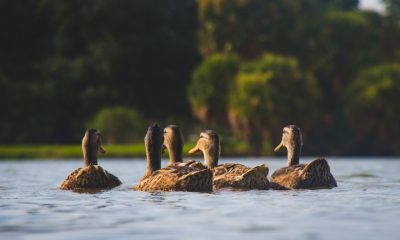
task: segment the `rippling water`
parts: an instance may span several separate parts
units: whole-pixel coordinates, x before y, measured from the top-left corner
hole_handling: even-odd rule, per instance
[[[330,190],[266,191],[234,191],[224,190],[210,194],[177,192],[167,193],[153,193],[135,192],[131,188],[140,178],[144,172],[145,162],[126,159],[110,160],[100,160],[100,164],[106,169],[120,178],[123,183],[119,188],[93,194],[83,194],[59,190],[58,186],[70,172],[81,165],[81,160],[0,161],[0,239],[204,239],[335,239],[400,239],[400,159],[337,159],[329,158],[331,169],[337,180],[340,187]],[[242,162],[248,165],[267,163],[271,172],[285,164],[283,160],[263,159],[225,159],[221,162]]]

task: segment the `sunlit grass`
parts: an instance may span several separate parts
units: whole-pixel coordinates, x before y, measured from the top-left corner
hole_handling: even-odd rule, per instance
[[[82,150],[81,146],[77,145],[40,145],[36,146],[30,145],[20,145],[18,146],[0,146],[0,158],[6,159],[21,158],[82,158]],[[138,157],[145,156],[144,144],[135,144],[133,145],[105,145],[107,152],[106,154],[102,155],[102,157]]]
[[[71,158],[82,158],[82,149],[80,145],[14,145],[6,146],[0,146],[0,159],[20,159],[24,158],[35,159],[48,159]],[[143,143],[137,143],[139,144],[121,145],[103,145],[108,152],[100,157],[104,158],[114,158],[145,157],[145,147]],[[246,145],[241,142],[233,144],[231,143],[223,146],[222,154],[226,156],[228,155],[233,156],[245,155],[248,149]],[[183,152],[186,157],[189,150],[194,147],[194,143],[189,144],[185,144]],[[166,152],[164,156],[168,156]]]
[[[40,145],[36,146],[32,145],[12,145],[10,146],[0,146],[0,159],[5,159],[36,158],[34,159],[42,158],[46,159],[53,158],[82,158],[82,150],[81,146],[77,145]],[[106,145],[104,146],[107,151],[108,152],[100,157],[104,158],[132,157],[145,157],[145,148],[144,144],[138,143],[140,144],[120,145]],[[187,144],[184,149],[184,153],[187,153],[192,146],[193,148],[193,144]]]

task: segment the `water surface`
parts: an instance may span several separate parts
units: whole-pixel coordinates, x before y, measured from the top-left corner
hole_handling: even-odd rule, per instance
[[[308,239],[312,240],[325,239],[399,239],[400,231],[400,159],[371,158],[367,159],[339,159],[329,158],[331,169],[337,180],[340,187],[330,190],[266,191],[236,191],[224,190],[210,194],[177,192],[165,193],[148,193],[132,191],[132,186],[138,182],[144,172],[145,164],[144,160],[118,159],[100,159],[99,163],[107,170],[120,178],[123,184],[114,189],[93,194],[85,194],[59,190],[58,186],[70,172],[81,165],[81,160],[36,160],[0,161],[0,239],[223,239]],[[286,163],[283,159],[278,160],[266,158],[254,159],[223,159],[222,162],[241,162],[253,166],[265,162],[270,168],[270,173]],[[302,159],[307,162],[312,159]]]

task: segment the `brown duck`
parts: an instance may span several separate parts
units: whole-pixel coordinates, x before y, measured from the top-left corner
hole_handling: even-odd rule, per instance
[[[283,130],[281,143],[276,147],[274,151],[277,151],[285,146],[287,150],[287,167],[276,170],[271,177],[271,187],[275,189],[317,189],[338,187],[337,186],[336,180],[330,172],[330,168],[328,162],[323,158],[318,158],[307,164],[299,164],[299,158],[301,154],[302,145],[303,145],[301,132],[299,128],[294,125],[288,125]]]
[[[61,183],[60,189],[67,190],[72,190],[109,189],[117,186],[121,184],[121,181],[116,177],[102,168],[98,165],[97,154],[106,152],[102,145],[102,137],[100,131],[93,129],[88,129],[85,133],[82,142],[82,147],[84,158],[84,167],[79,168],[72,172],[62,184]]]
[[[228,187],[245,190],[252,189],[269,189],[269,182],[267,177],[269,168],[264,164],[254,167],[248,167],[241,164],[226,163],[218,165],[218,161],[221,147],[218,134],[212,130],[206,130],[200,134],[200,136],[195,147],[189,151],[190,155],[198,152],[202,152],[205,160],[204,165],[213,170],[214,182],[213,184],[215,189],[225,188]]]
[[[202,192],[212,192],[212,172],[208,169],[199,169],[195,167],[183,165],[175,164],[170,165],[164,168],[161,168],[161,155],[164,139],[162,129],[156,124],[154,124],[149,127],[145,137],[145,142],[147,161],[147,168],[144,176],[139,183],[134,188],[135,190],[142,191],[147,191],[151,192],[156,191],[179,191]]]

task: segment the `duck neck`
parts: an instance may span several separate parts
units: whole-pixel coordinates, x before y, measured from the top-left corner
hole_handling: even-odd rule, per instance
[[[206,151],[208,152],[204,152],[204,161],[205,159],[204,165],[207,167],[211,169],[217,166],[218,164],[219,156],[219,152],[217,151]]]
[[[299,164],[299,160],[301,153],[301,146],[300,146],[297,144],[295,144],[295,145],[287,147],[288,154],[287,155],[287,166],[291,166]]]
[[[97,165],[98,163],[97,157],[97,153],[96,149],[88,149],[88,147],[86,146],[83,147],[84,163],[84,167],[91,165]]]
[[[147,151],[147,166],[145,176],[149,176],[150,175],[155,171],[159,170],[161,167],[161,152]]]
[[[169,155],[169,163],[167,164],[173,164],[179,162],[183,162],[182,153],[182,148],[180,148],[172,146],[167,146],[168,151]]]

